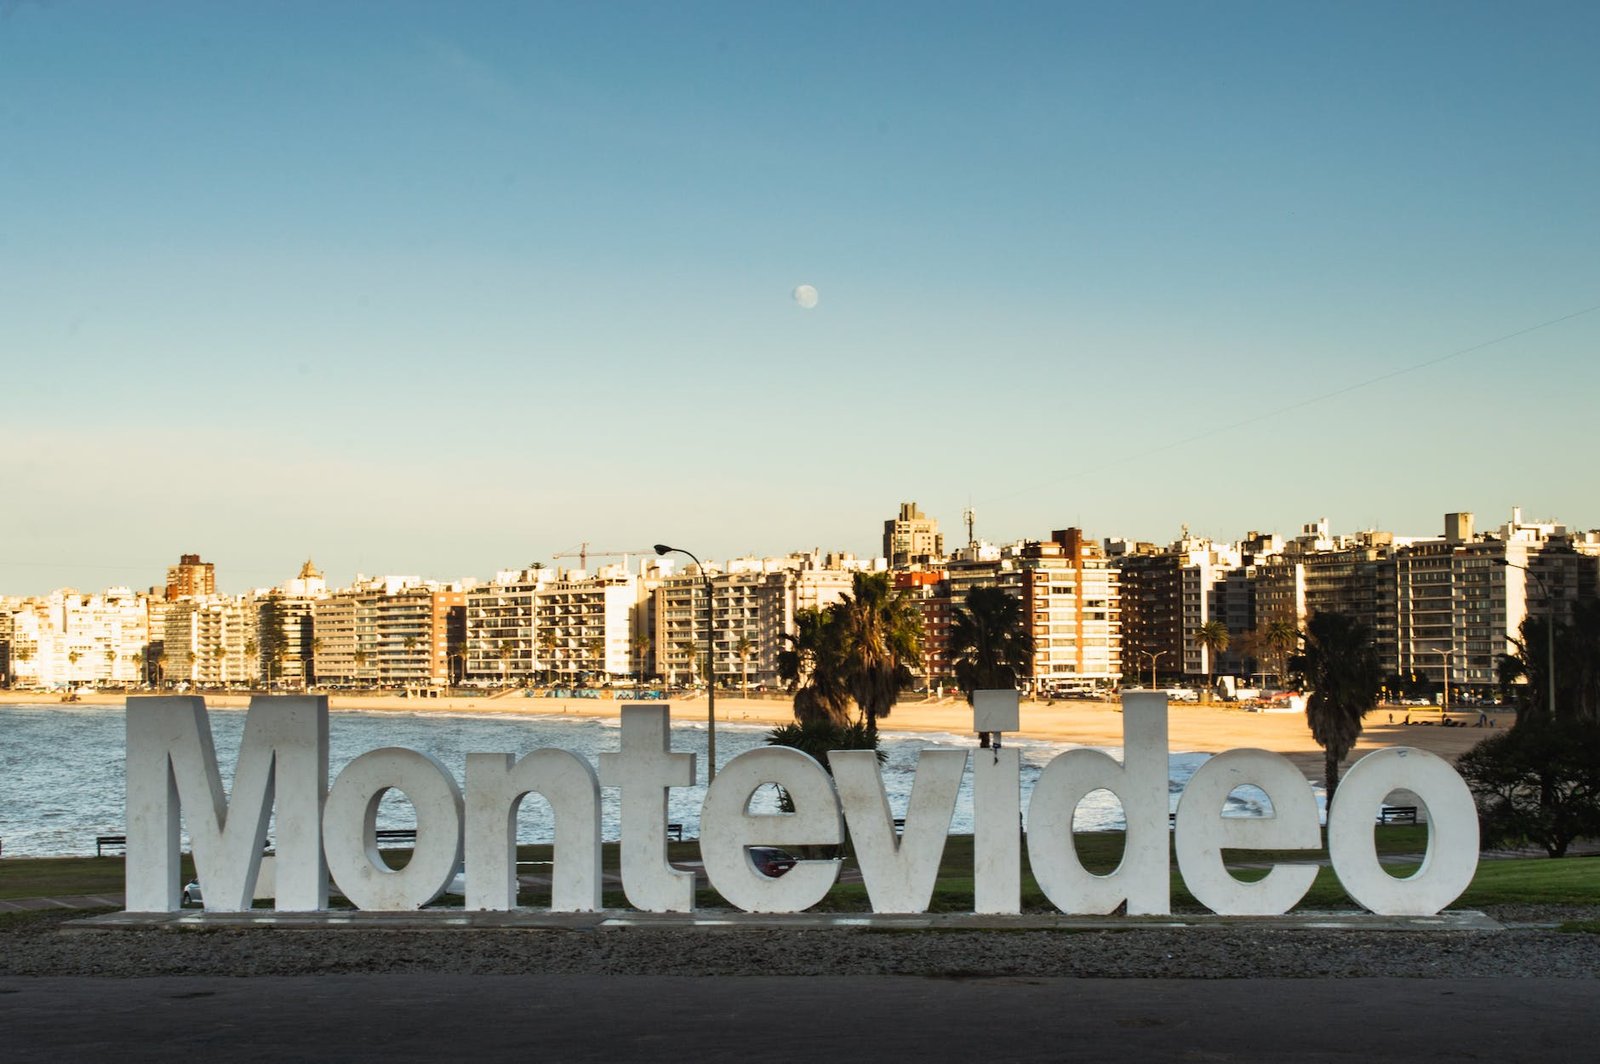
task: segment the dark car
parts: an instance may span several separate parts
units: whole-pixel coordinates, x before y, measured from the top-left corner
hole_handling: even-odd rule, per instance
[[[773,847],[750,847],[748,851],[751,862],[759,873],[772,878],[781,876],[793,868],[796,862],[794,857],[784,850]]]

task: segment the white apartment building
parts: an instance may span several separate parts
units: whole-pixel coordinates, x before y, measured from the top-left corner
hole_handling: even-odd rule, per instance
[[[949,600],[961,607],[969,590],[983,586],[998,587],[1022,599],[1032,627],[1034,655],[1026,676],[1032,690],[1046,694],[1111,687],[1119,682],[1123,671],[1122,648],[1120,572],[1109,564],[1103,545],[1086,540],[1078,528],[1054,532],[1049,541],[1020,543],[1000,548],[981,545],[960,553],[948,566]]]
[[[554,635],[541,641],[537,622],[538,598],[541,589],[557,581],[560,573],[539,566],[520,570],[501,570],[490,582],[466,594],[465,674],[469,680],[496,682],[509,685],[531,682],[543,671],[555,648]]]
[[[731,559],[719,573],[710,562],[714,659],[719,685],[778,683],[777,660],[785,645],[782,637],[794,631],[797,610],[823,608],[839,601],[851,589],[854,572],[867,567],[853,557],[812,551],[780,557]],[[704,581],[698,569],[667,575],[654,590],[654,629],[652,640],[657,672],[673,684],[700,680],[705,658],[706,618]]]
[[[259,647],[254,604],[247,601],[219,596],[184,597],[166,604],[163,616],[162,676],[167,683],[186,681],[197,686],[219,686],[257,682],[260,675]]]
[[[391,576],[368,578],[358,576],[354,586],[312,602],[313,651],[316,680],[318,684],[417,687],[443,682],[442,660],[448,653],[442,646],[447,640],[442,631],[446,617],[440,606],[445,602],[462,600],[462,591],[414,576]]]
[[[1566,618],[1593,578],[1600,546],[1593,534],[1574,533],[1557,523],[1524,522],[1519,507],[1498,531],[1476,534],[1471,513],[1446,514],[1444,537],[1407,543],[1378,571],[1379,652],[1385,671],[1487,693],[1497,685],[1500,657],[1512,652],[1523,621],[1529,616]]]
[[[1214,621],[1228,625],[1228,616],[1223,601],[1227,591],[1228,576],[1241,566],[1241,553],[1237,547],[1213,543],[1207,539],[1186,537],[1178,543],[1181,624],[1182,672],[1188,676],[1204,677],[1215,674],[1226,651],[1216,654],[1199,638],[1202,627]],[[1230,642],[1241,633],[1229,630]]]
[[[101,594],[84,595],[73,589],[60,589],[43,598],[25,600],[11,617],[11,670],[16,686],[48,688],[83,685],[102,686],[135,685],[143,680],[145,648],[148,642],[148,621],[143,599],[126,588],[112,588]]]
[[[640,579],[620,566],[604,566],[591,576],[580,569],[541,587],[535,599],[535,629],[541,664],[554,682],[570,684],[595,684],[625,677],[634,673],[634,617],[641,600]]]

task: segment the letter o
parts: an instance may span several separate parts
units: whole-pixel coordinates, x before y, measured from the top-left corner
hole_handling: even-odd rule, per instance
[[[1477,810],[1470,790],[1451,765],[1435,755],[1415,748],[1398,747],[1376,751],[1360,759],[1339,783],[1328,813],[1328,847],[1333,868],[1343,888],[1358,904],[1379,915],[1432,916],[1456,899],[1470,884],[1477,868],[1479,841]],[[1385,871],[1377,857],[1373,831],[1383,800],[1392,791],[1403,788],[1416,793],[1428,810],[1428,841],[1421,867],[1410,877],[1396,878]]]
[[[439,898],[454,876],[462,857],[463,796],[449,769],[428,754],[401,748],[382,748],[356,757],[339,775],[328,795],[323,816],[324,848],[330,874],[344,895],[361,910],[410,912]],[[401,870],[390,869],[383,861],[376,841],[376,819],[380,801],[389,789],[403,790],[416,809],[417,839],[411,861]]]

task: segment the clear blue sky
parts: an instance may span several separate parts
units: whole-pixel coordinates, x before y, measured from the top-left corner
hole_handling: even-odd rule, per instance
[[[1336,396],[1330,393],[1600,304],[1600,4],[1018,4],[32,3],[0,0],[0,594],[155,582],[183,550],[215,560],[225,590],[278,582],[311,555],[340,583],[356,571],[485,576],[580,543],[627,549],[666,539],[715,557],[821,546],[870,554],[899,501],[915,499],[953,534],[970,499],[988,539],[1036,536],[1076,523],[1092,534],[1171,540],[1181,522],[1222,539],[1328,516],[1336,527],[1433,533],[1444,510],[1471,509],[1492,525],[1512,506],[1596,527],[1597,311]],[[790,298],[802,282],[821,293],[810,311]]]

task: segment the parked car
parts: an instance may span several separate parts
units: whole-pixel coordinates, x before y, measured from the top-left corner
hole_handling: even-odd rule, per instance
[[[199,882],[197,880],[189,883],[183,887],[181,902],[183,906],[198,905],[203,904],[203,896]]]
[[[760,873],[771,878],[776,878],[788,872],[796,863],[795,858],[786,851],[773,847],[750,847],[748,851],[751,862]]]

